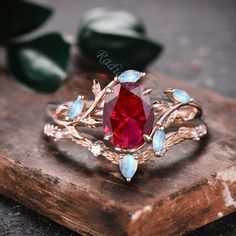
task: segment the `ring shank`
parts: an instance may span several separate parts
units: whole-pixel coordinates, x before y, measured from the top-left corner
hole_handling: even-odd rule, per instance
[[[202,111],[199,105],[192,103],[185,104],[177,103],[178,104],[160,101],[160,102],[155,101],[153,106],[155,117],[153,130],[150,135],[150,140],[151,140],[156,130],[161,129],[166,129],[166,136],[165,151],[160,156],[164,155],[167,150],[173,146],[187,139],[198,140],[207,133],[207,127],[201,119]],[[104,142],[100,140],[93,140],[81,134],[78,128],[83,127],[97,128],[102,126],[103,118],[103,109],[104,103],[102,103],[90,114],[89,119],[83,120],[84,115],[91,108],[92,101],[87,100],[85,104],[84,108],[80,116],[76,118],[76,120],[72,122],[65,119],[69,107],[72,102],[66,102],[59,105],[48,105],[48,114],[56,125],[46,124],[43,132],[48,136],[52,137],[55,140],[62,138],[71,140],[81,145],[86,147],[90,150],[93,150],[93,147],[99,145],[101,150],[98,154],[103,156],[111,162],[118,164],[120,158],[122,158],[122,153],[118,153],[106,146]],[[139,161],[141,163],[146,161],[155,155],[153,148],[149,147],[145,148],[145,143],[144,145],[134,150],[132,150]],[[97,123],[94,123],[95,119]]]

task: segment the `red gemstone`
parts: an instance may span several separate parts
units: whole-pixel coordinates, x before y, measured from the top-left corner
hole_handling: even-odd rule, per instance
[[[153,118],[154,120],[153,108],[151,99],[149,95],[143,95],[143,87],[136,83],[122,83],[114,86],[113,89],[114,92],[109,94],[105,96],[105,102],[103,114],[103,120],[104,134],[107,135],[112,133],[113,135],[112,140],[111,140],[115,147],[125,149],[131,149],[140,147],[144,142],[143,134],[150,134],[153,126]]]

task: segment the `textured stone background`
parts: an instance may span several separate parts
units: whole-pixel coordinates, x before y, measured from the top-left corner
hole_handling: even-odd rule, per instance
[[[52,0],[48,1],[56,8],[56,14],[40,32],[59,30],[67,34],[76,34],[78,26],[79,18],[83,12],[91,8],[101,6],[114,6],[132,11],[145,21],[151,36],[165,44],[166,49],[161,59],[150,67],[151,70],[159,70],[174,77],[186,80],[196,85],[216,91],[226,96],[236,97],[236,48],[235,44],[236,40],[236,1],[232,0],[151,0],[142,1],[140,0],[128,0],[124,1],[112,0],[96,0],[91,1],[73,0]],[[72,236],[78,235],[64,228],[10,200],[0,196],[0,236]],[[236,235],[236,213],[224,218],[192,232],[189,236],[232,236]]]

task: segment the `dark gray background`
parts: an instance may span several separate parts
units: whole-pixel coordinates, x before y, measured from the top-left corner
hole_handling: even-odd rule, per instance
[[[77,31],[80,16],[86,11],[94,7],[103,6],[113,6],[132,11],[145,21],[151,37],[163,43],[167,47],[161,59],[151,65],[150,70],[159,70],[174,77],[186,80],[196,85],[216,91],[226,96],[236,97],[236,48],[235,44],[236,40],[236,1],[232,0],[149,0],[128,0],[124,1],[110,0],[83,1],[75,0],[50,0],[51,5],[55,8],[56,12],[47,24],[37,33],[51,31],[61,31],[70,35],[75,35]],[[76,234],[27,209],[16,203],[0,196],[0,236],[10,235],[11,236],[67,236]],[[191,233],[189,236],[215,236],[219,235],[226,236],[232,236],[236,235],[236,213],[216,222],[208,225]]]

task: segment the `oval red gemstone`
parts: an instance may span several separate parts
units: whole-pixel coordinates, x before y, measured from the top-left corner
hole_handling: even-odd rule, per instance
[[[105,102],[103,114],[103,122],[104,134],[107,135],[112,133],[113,135],[112,140],[111,140],[115,147],[125,149],[132,149],[140,147],[144,142],[143,134],[150,134],[153,126],[153,118],[154,120],[153,108],[151,99],[149,95],[143,95],[143,87],[136,83],[122,83],[114,86],[113,89],[113,93],[107,94],[105,97]]]

